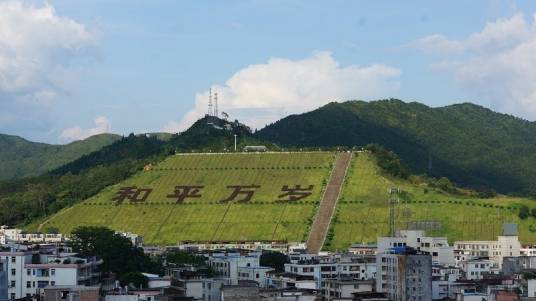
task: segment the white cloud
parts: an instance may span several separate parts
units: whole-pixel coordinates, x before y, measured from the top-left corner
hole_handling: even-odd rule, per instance
[[[468,51],[477,52],[496,52],[516,45],[524,41],[533,35],[533,30],[527,22],[522,14],[517,14],[508,19],[501,18],[493,22],[487,23],[484,27],[482,31],[472,34],[466,38],[461,40],[455,40],[449,39],[443,35],[439,34],[434,34],[417,40],[408,46],[429,52],[433,52],[443,54],[461,54]]]
[[[399,77],[401,73],[399,69],[381,64],[366,66],[351,65],[347,66],[341,66],[333,58],[330,52],[318,52],[307,58],[299,60],[292,60],[280,58],[272,58],[267,63],[251,65],[237,72],[222,85],[212,85],[212,90],[219,93],[219,109],[228,113],[233,119],[237,119],[255,128],[260,128],[287,115],[299,113],[314,109],[331,101],[378,98],[391,96],[399,90]],[[195,108],[187,113],[180,122],[170,122],[163,129],[170,132],[177,132],[185,129],[207,112],[207,102],[209,90],[196,94]]]
[[[508,19],[499,19],[486,25],[482,31],[472,34],[465,39],[457,40],[450,40],[438,34],[423,38],[413,43],[412,46],[427,51],[434,51],[443,55],[442,61],[432,64],[432,69],[451,72],[459,86],[474,94],[478,97],[491,102],[495,109],[532,119],[536,118],[536,15],[528,22],[522,14],[517,14]]]
[[[68,18],[57,16],[54,7],[49,4],[38,6],[29,5],[21,1],[9,0],[0,3],[0,91],[11,94],[24,100],[39,102],[43,100],[47,103],[51,100],[51,96],[57,94],[61,89],[61,83],[69,58],[83,53],[95,45],[95,38],[87,30],[85,26]]]
[[[97,134],[107,133],[111,132],[111,122],[106,116],[100,116],[95,119],[95,127],[87,129],[84,129],[79,126],[70,127],[62,131],[61,136],[60,134],[60,139],[64,141],[81,140]]]

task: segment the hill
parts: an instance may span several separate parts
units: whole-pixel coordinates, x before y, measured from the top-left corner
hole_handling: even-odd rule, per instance
[[[81,141],[77,141],[64,145],[54,145],[29,141],[17,136],[7,135],[0,134],[0,181],[39,175],[45,173],[97,150],[118,140],[120,136],[112,134],[102,134],[93,136]]]
[[[168,245],[183,240],[214,241],[229,240],[276,240],[305,241],[318,208],[319,201],[325,187],[336,153],[330,152],[283,153],[258,154],[184,154],[172,155],[160,163],[148,166],[131,177],[70,208],[65,209],[47,219],[43,223],[30,225],[29,230],[58,229],[65,233],[80,225],[105,225],[117,230],[130,231],[143,235],[147,243]],[[355,151],[325,245],[325,249],[342,249],[355,242],[372,242],[379,235],[386,235],[388,228],[387,191],[393,184],[400,189],[397,219],[397,227],[426,229],[430,234],[448,236],[449,240],[464,239],[493,239],[503,222],[514,222],[519,224],[521,240],[526,243],[536,242],[536,218],[519,219],[520,206],[536,207],[530,199],[499,197],[485,199],[477,198],[472,191],[450,187],[446,189],[429,179],[412,176],[407,179],[394,177],[379,167],[377,154]],[[292,187],[299,185],[303,188],[313,185],[310,195],[300,200],[280,198],[285,186]],[[248,193],[240,193],[235,200],[223,201],[231,196],[235,185],[245,186],[258,185],[250,201],[240,202]],[[253,189],[245,187],[242,192]]]
[[[181,240],[282,240],[299,241],[307,239],[308,227],[312,220],[335,155],[331,153],[315,153],[219,154],[181,154],[173,155],[157,165],[150,165],[127,180],[106,188],[94,197],[60,212],[47,220],[41,229],[56,228],[63,232],[68,232],[80,225],[103,225],[118,230],[131,231],[143,235],[146,242],[152,244],[173,244]],[[292,188],[304,188],[307,197],[294,201],[289,201],[290,196],[284,196],[286,189]]]
[[[310,112],[298,115],[291,115],[257,132],[255,137],[272,141],[280,146],[311,147],[341,146],[358,147],[373,143],[377,143],[398,154],[415,172],[437,177],[446,176],[460,185],[476,188],[491,187],[502,193],[528,195],[536,195],[536,124],[508,115],[497,113],[477,105],[466,103],[436,108],[432,108],[416,102],[408,103],[393,99],[370,102],[352,101],[341,103],[332,103]]]
[[[532,243],[536,242],[536,218],[532,217],[520,220],[519,211],[520,206],[536,207],[533,200],[500,196],[486,199],[477,197],[473,192],[459,189],[454,193],[445,191],[426,179],[412,176],[409,180],[394,177],[388,174],[377,165],[378,157],[366,152],[355,153],[349,169],[341,197],[337,206],[337,211],[332,221],[329,235],[325,247],[330,250],[347,248],[351,242],[376,242],[378,236],[382,236],[388,233],[388,221],[389,213],[387,204],[389,187],[397,187],[400,192],[398,193],[399,203],[396,209],[396,229],[422,229],[431,235],[447,236],[450,242],[456,240],[494,240],[501,232],[502,223],[517,223],[521,242]]]
[[[29,223],[86,199],[94,195],[104,188],[126,179],[143,169],[144,165],[157,163],[171,154],[184,152],[201,151],[211,152],[220,151],[228,151],[234,147],[234,134],[239,135],[237,146],[239,150],[246,144],[257,145],[263,143],[252,137],[250,128],[236,121],[232,122],[208,116],[197,121],[188,130],[177,135],[142,134],[123,137],[113,143],[39,176],[31,177],[0,182],[0,224],[11,225]]]

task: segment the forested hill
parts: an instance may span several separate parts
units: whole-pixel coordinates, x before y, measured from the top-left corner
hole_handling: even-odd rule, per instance
[[[93,136],[81,141],[77,141],[64,145],[54,145],[29,141],[17,136],[0,134],[0,180],[6,180],[39,175],[75,160],[86,154],[93,152],[120,139],[120,136],[112,134],[102,134]]]
[[[283,146],[315,147],[324,146],[363,146],[370,143],[378,143],[400,155],[403,160],[408,163],[414,172],[427,173],[432,176],[446,176],[459,184],[475,187],[482,186],[492,187],[500,192],[536,196],[536,124],[513,116],[497,113],[477,105],[466,103],[436,108],[432,108],[416,102],[406,103],[399,100],[391,99],[371,102],[351,101],[340,103],[331,103],[311,112],[289,116],[259,131],[256,137],[272,141]]]

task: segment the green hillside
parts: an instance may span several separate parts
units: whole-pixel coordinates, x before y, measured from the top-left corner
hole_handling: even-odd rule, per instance
[[[208,241],[239,240],[274,240],[305,241],[335,157],[335,153],[323,152],[236,154],[188,154],[172,155],[157,165],[149,165],[129,179],[108,187],[95,196],[70,208],[64,209],[41,223],[35,223],[27,229],[44,231],[53,228],[68,232],[81,225],[103,225],[117,230],[130,231],[143,235],[147,243],[167,245],[186,240]],[[397,229],[413,228],[424,229],[431,235],[447,235],[450,240],[467,239],[495,239],[503,222],[519,223],[520,237],[523,242],[536,242],[536,218],[518,219],[519,207],[525,205],[536,208],[533,201],[527,199],[501,197],[482,199],[472,196],[471,191],[456,189],[456,193],[448,193],[431,185],[428,179],[413,176],[406,180],[392,177],[377,166],[375,155],[367,152],[357,152],[352,160],[327,240],[326,249],[343,249],[355,242],[375,242],[377,236],[387,235],[388,219],[387,200],[389,187],[395,186],[400,189],[400,201],[397,211]],[[311,194],[302,199],[293,201],[281,196],[284,185],[292,188],[299,184],[302,189],[312,185]],[[233,185],[258,185],[250,201],[240,201],[246,194],[239,194],[237,199],[225,201],[234,191]],[[185,192],[184,187],[175,194],[175,186],[190,186],[189,196],[180,200],[180,194]],[[122,199],[117,199],[121,190],[130,187],[131,194],[126,193]],[[151,189],[145,199],[146,189]],[[251,188],[243,187],[246,192]]]
[[[377,143],[398,154],[417,173],[425,173],[437,177],[445,176],[461,185],[475,188],[491,187],[503,193],[522,195],[536,195],[536,123],[527,121],[508,115],[496,113],[483,107],[468,103],[434,108],[415,102],[407,103],[397,100],[372,101],[374,102],[352,101],[341,103],[331,103],[311,112],[287,117],[259,131],[255,137],[269,140],[282,146],[313,147],[338,146],[362,146],[372,143]]]
[[[54,145],[42,143],[31,142],[17,136],[6,135],[0,134],[0,181],[39,175],[45,173],[97,150],[118,140],[121,136],[110,134],[102,134],[93,136],[81,141],[77,141],[64,145]]]
[[[527,199],[500,197],[485,199],[480,199],[464,194],[469,192],[461,191],[462,195],[453,195],[431,187],[425,182],[418,181],[414,183],[388,176],[377,166],[375,157],[368,153],[356,153],[349,169],[341,198],[338,203],[336,216],[332,222],[331,229],[333,237],[328,243],[327,249],[343,249],[355,242],[376,242],[378,236],[388,235],[388,191],[391,186],[400,189],[399,198],[400,202],[396,210],[396,229],[424,229],[429,235],[447,236],[450,241],[457,240],[494,240],[501,232],[502,223],[509,222],[519,223],[520,240],[526,243],[536,243],[536,218],[530,217],[522,221],[518,216],[519,206],[524,205],[536,208],[536,202]]]
[[[118,230],[131,231],[143,235],[146,242],[152,244],[173,244],[182,240],[281,240],[298,241],[305,240],[324,186],[332,166],[335,153],[311,153],[224,154],[192,154],[174,155],[154,166],[149,166],[129,179],[105,189],[100,193],[84,202],[63,210],[49,219],[42,225],[40,229],[57,228],[63,232],[68,232],[80,225],[103,225]],[[145,191],[131,199],[113,200],[121,188],[134,186],[141,189],[153,189],[144,201]],[[245,194],[239,194],[237,199],[224,201],[235,190],[228,185],[257,186],[250,201],[241,201]],[[289,196],[282,196],[284,187],[295,188],[297,184],[311,194],[302,199],[291,201]],[[181,201],[176,197],[167,197],[174,194],[176,185],[197,186],[190,189],[200,189],[192,194],[200,197],[188,197]],[[252,188],[242,187],[246,191]]]

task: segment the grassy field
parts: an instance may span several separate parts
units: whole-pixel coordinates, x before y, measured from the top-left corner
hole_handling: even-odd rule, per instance
[[[341,197],[338,203],[336,216],[333,221],[330,230],[334,235],[326,249],[343,249],[355,242],[376,242],[377,237],[386,235],[388,231],[388,212],[387,203],[389,187],[395,186],[401,189],[400,202],[397,208],[397,229],[406,229],[418,222],[420,227],[424,227],[429,235],[436,235],[447,236],[449,240],[494,239],[501,233],[501,227],[503,222],[513,222],[518,223],[521,240],[526,243],[536,243],[536,219],[531,217],[524,220],[518,219],[518,208],[522,203],[532,207],[536,207],[536,203],[530,200],[518,198],[509,198],[477,199],[458,195],[454,196],[433,189],[427,188],[425,184],[418,185],[384,176],[378,168],[372,155],[365,153],[360,153],[355,155],[350,167]],[[439,226],[431,226],[431,222],[439,222]]]
[[[163,245],[185,240],[277,240],[300,241],[305,240],[323,189],[335,158],[335,153],[319,152],[313,153],[223,154],[193,154],[172,156],[161,163],[138,173],[133,177],[123,182],[105,189],[94,197],[60,212],[44,222],[41,229],[57,228],[62,232],[68,233],[78,226],[87,225],[98,225],[107,226],[116,230],[129,231],[143,235],[146,243]],[[145,201],[136,202],[126,199],[120,203],[114,200],[120,188],[133,186],[144,189],[152,189]],[[233,201],[223,202],[234,190],[229,185],[258,185],[250,202],[241,202],[237,199]],[[283,185],[307,187],[313,185],[310,195],[300,200],[288,201],[288,197],[280,197]],[[200,197],[185,198],[181,203],[177,203],[177,198],[168,197],[177,185],[204,186],[198,193]]]

